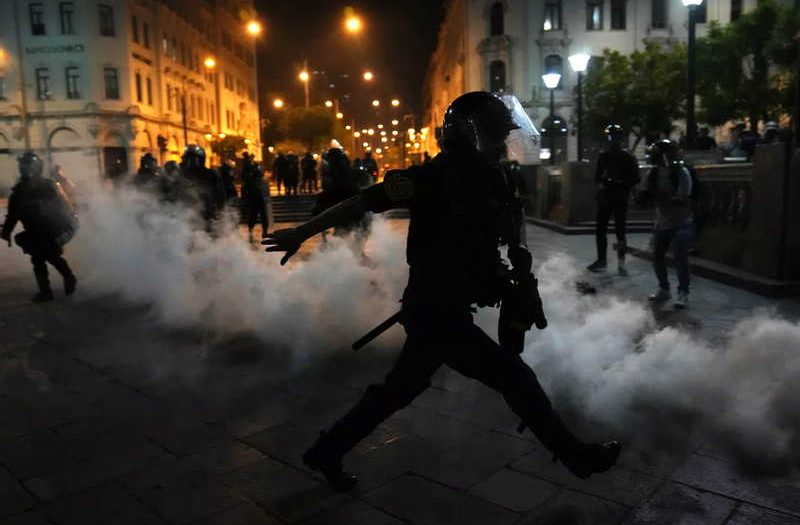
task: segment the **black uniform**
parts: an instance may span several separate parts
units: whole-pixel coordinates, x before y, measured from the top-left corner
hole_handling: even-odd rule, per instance
[[[466,150],[458,153],[442,153],[425,165],[388,173],[384,182],[365,190],[363,194],[367,209],[376,212],[406,206],[410,212],[407,258],[410,268],[408,285],[404,292],[401,321],[408,336],[400,356],[382,384],[371,385],[356,406],[324,433],[304,458],[308,465],[320,465],[328,458],[341,457],[394,412],[406,406],[429,386],[431,375],[444,364],[499,391],[510,407],[550,450],[560,452],[580,445],[557,416],[535,375],[516,351],[501,347],[472,322],[472,306],[497,305],[508,283],[508,274],[498,250],[501,244],[518,245],[522,227],[521,206],[508,182],[508,176],[499,163],[488,163],[475,153]]]
[[[303,178],[302,183],[302,188],[307,192],[316,192],[318,188],[317,177],[317,162],[310,153],[306,153],[301,161],[301,166]]]
[[[224,203],[225,197],[220,177],[216,171],[202,166],[192,166],[184,169],[182,173],[183,179],[181,186],[181,198],[192,207],[196,209],[205,223],[207,231],[211,231],[211,223],[217,216]]]
[[[63,277],[65,293],[70,294],[75,290],[76,279],[63,255],[63,244],[69,240],[74,232],[76,225],[72,211],[59,193],[59,189],[54,181],[38,177],[22,178],[14,187],[8,202],[7,216],[0,235],[4,239],[9,239],[17,223],[22,223],[25,230],[15,236],[16,243],[24,252],[30,256],[40,293],[33,300],[52,300],[52,291],[50,287],[46,262],[50,263]]]
[[[617,146],[613,145],[608,149],[600,154],[597,161],[596,182],[603,185],[597,195],[598,207],[596,222],[596,235],[597,257],[598,261],[606,261],[607,251],[607,233],[609,220],[613,214],[615,222],[615,229],[619,257],[624,257],[626,246],[626,227],[628,204],[630,190],[640,182],[640,178],[637,161],[632,154]]]
[[[251,235],[256,223],[260,220],[262,227],[262,237],[268,232],[269,226],[268,206],[269,200],[269,191],[260,168],[257,164],[251,163],[245,165],[242,172],[243,183],[242,184],[242,196],[246,207],[248,219],[248,228]]]

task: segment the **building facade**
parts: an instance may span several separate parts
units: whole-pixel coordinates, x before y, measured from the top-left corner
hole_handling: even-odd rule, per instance
[[[648,41],[666,44],[686,41],[688,37],[688,9],[678,0],[452,0],[440,30],[438,44],[430,62],[425,88],[425,125],[433,129],[439,126],[449,102],[462,93],[475,90],[511,93],[518,97],[536,125],[540,127],[550,113],[550,91],[543,85],[542,74],[556,71],[562,75],[561,83],[554,91],[555,114],[570,128],[574,118],[574,91],[578,76],[570,67],[567,57],[580,51],[599,56],[606,47],[627,54],[644,47]],[[697,35],[702,36],[712,20],[725,24],[756,5],[757,0],[705,0],[698,14]],[[569,159],[576,159],[576,139],[571,129],[562,139]],[[436,151],[435,138],[432,133],[426,148]]]
[[[3,0],[0,4],[0,191],[6,191],[16,178],[16,156],[24,150],[35,150],[46,162],[46,170],[58,164],[77,182],[88,183],[134,171],[142,154],[150,152],[163,162],[178,159],[186,143],[197,143],[209,150],[213,141],[230,134],[245,137],[253,152],[260,154],[255,45],[245,30],[246,18],[253,16],[252,0]]]

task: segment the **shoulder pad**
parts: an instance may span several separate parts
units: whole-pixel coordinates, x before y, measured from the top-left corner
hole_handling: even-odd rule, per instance
[[[394,202],[405,201],[411,199],[414,195],[414,183],[411,177],[406,174],[404,170],[391,170],[384,176],[384,190],[388,199]]]

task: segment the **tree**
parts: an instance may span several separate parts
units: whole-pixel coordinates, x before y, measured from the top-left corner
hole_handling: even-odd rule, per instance
[[[643,50],[637,50],[629,56],[606,49],[601,57],[591,61],[584,85],[587,129],[597,133],[610,123],[619,124],[636,136],[634,147],[644,138],[653,138],[671,132],[674,121],[684,115],[684,83],[686,68],[686,53],[683,45],[662,47],[654,43],[648,43]]]
[[[773,0],[761,0],[755,9],[743,15],[733,23],[723,26],[712,22],[706,36],[697,40],[697,93],[701,100],[699,115],[702,120],[714,125],[718,125],[733,119],[749,118],[751,129],[756,129],[758,121],[788,112],[793,103],[795,73],[793,67],[797,54],[797,46],[792,39],[800,28],[800,20],[797,9],[790,8]]]
[[[212,142],[211,146],[212,152],[219,156],[223,161],[229,159],[235,158],[238,152],[246,149],[245,137],[233,135],[227,135],[223,138]]]

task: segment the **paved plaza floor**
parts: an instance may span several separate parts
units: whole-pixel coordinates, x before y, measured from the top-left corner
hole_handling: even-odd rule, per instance
[[[367,384],[382,379],[398,351],[335,351],[297,368],[287,347],[271,347],[251,334],[223,337],[200,327],[172,328],[161,323],[148,305],[125,301],[114,295],[96,296],[81,288],[76,296],[44,305],[30,304],[34,281],[27,263],[11,252],[0,255],[0,524],[182,524],[435,525],[647,524],[748,525],[800,525],[800,477],[790,474],[777,478],[744,473],[709,443],[694,443],[682,449],[652,457],[627,448],[617,468],[584,482],[573,477],[542,448],[531,434],[516,434],[517,421],[495,392],[442,368],[431,387],[411,405],[385,422],[347,457],[347,466],[362,478],[356,490],[344,494],[331,491],[318,475],[303,467],[299,457],[319,432],[359,398]],[[695,279],[690,310],[660,318],[710,341],[719,340],[740,320],[760,307],[771,306],[793,320],[800,318],[800,304],[790,300],[777,302],[704,279]],[[583,276],[602,293],[640,300],[656,285],[648,262],[632,259],[627,279],[610,272]],[[528,241],[539,259],[564,251],[586,265],[593,259],[593,239],[588,236],[565,236],[531,226]],[[634,235],[631,242],[644,245],[647,236]]]

